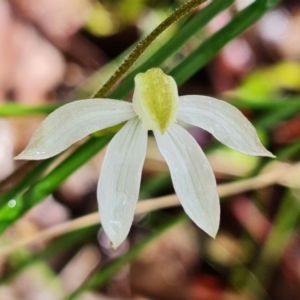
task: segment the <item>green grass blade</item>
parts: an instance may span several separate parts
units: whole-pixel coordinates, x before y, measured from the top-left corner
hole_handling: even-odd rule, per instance
[[[56,109],[63,104],[56,103],[52,104],[42,105],[37,105],[33,106],[16,103],[8,103],[0,106],[0,117],[19,116],[25,116],[35,114],[48,114],[52,112],[52,111]]]
[[[201,68],[206,64],[228,43],[244,31],[267,12],[267,11],[281,1],[275,0],[271,1],[267,0],[262,1],[256,1],[237,14],[235,16],[228,24],[205,41],[192,53],[187,57],[170,72],[170,74],[176,81],[178,85],[181,85],[197,72]]]
[[[25,176],[10,189],[6,192],[0,195],[0,206],[7,203],[8,202],[14,198],[20,193],[24,191],[27,187],[35,182],[44,172],[53,161],[56,158],[51,158],[41,162],[40,161],[38,165],[32,162],[29,163],[33,164],[33,169],[28,172]]]
[[[0,208],[0,232],[2,232],[28,210],[42,200],[60,185],[64,180],[103,148],[111,139],[114,136],[112,135],[107,135],[100,138],[91,138],[77,149],[59,165],[41,180],[28,189],[23,195],[14,199],[14,205],[9,202]]]

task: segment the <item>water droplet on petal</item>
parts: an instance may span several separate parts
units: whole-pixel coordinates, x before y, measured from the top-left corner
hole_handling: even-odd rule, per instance
[[[121,222],[117,220],[111,220],[110,223],[112,225],[115,227],[121,228]]]
[[[118,192],[117,191],[116,196],[118,199],[118,203],[124,205],[128,203],[128,199],[127,195],[123,192]]]
[[[47,153],[44,151],[36,151],[37,156],[38,155],[41,155]]]
[[[11,208],[15,207],[17,203],[15,199],[11,199],[8,203],[8,206]]]

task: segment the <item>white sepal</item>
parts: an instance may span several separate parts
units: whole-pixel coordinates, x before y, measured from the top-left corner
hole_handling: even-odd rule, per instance
[[[250,155],[265,156],[274,157],[274,155],[265,148],[260,141],[255,129],[253,126],[241,112],[233,106],[223,101],[213,98],[205,96],[189,95],[191,96],[183,96],[179,97],[179,104],[177,120],[182,121],[187,123],[204,129],[211,133],[214,137],[227,146],[232,148],[242,153]]]
[[[185,211],[192,220],[203,230],[214,238],[219,228],[220,214],[220,206],[214,174],[208,161],[202,150],[190,134],[184,129],[175,123],[173,126],[168,129],[163,136],[159,131],[154,131],[155,136],[159,149],[164,157],[169,167],[175,191]]]
[[[121,130],[117,133],[108,146],[102,167],[97,190],[98,201],[100,213],[100,217],[104,231],[108,236],[114,248],[117,248],[125,239],[131,227],[138,198],[140,186],[142,169],[146,154],[147,140],[147,131],[142,128],[142,124],[137,117],[128,121]]]
[[[63,151],[76,142],[88,135],[96,131],[119,124],[136,116],[131,103],[109,99],[91,99],[75,101],[59,108],[49,115],[41,124],[34,134],[25,150],[14,159],[30,159],[34,160],[45,159],[54,156]]]

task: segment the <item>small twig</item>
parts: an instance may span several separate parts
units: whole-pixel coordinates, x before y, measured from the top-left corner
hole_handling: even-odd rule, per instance
[[[39,242],[44,242],[72,231],[97,224],[100,222],[99,214],[96,212],[61,224],[45,230],[30,237],[24,239],[18,242],[3,248],[0,251],[0,258],[4,258],[20,248],[26,246]],[[269,171],[252,178],[243,180],[236,182],[218,185],[218,192],[220,197],[224,197],[229,196],[243,192],[268,186],[275,183],[281,183],[282,173],[291,172],[294,166],[282,163],[275,163]],[[180,204],[176,195],[171,195],[153,199],[146,200],[138,202],[135,214],[149,213],[149,212],[165,208],[177,206]]]

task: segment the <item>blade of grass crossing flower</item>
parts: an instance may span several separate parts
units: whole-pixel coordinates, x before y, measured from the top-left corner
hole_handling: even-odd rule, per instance
[[[275,0],[271,1],[267,0],[258,0],[253,3],[237,14],[235,16],[231,21],[220,30],[206,40],[201,45],[170,72],[170,74],[176,81],[179,86],[185,82],[207,63],[228,43],[244,31],[267,12],[270,9],[280,2],[280,0]]]

